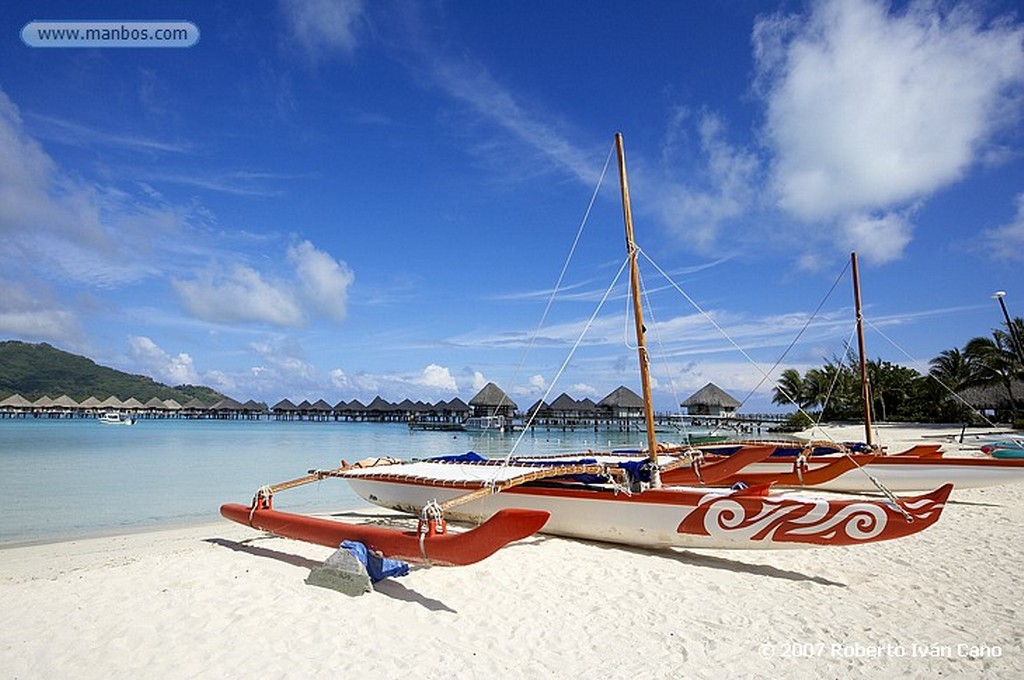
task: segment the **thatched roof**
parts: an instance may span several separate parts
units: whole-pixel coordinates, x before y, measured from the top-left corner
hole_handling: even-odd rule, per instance
[[[79,406],[87,409],[92,408],[96,408],[100,406],[101,402],[94,396],[89,396],[79,404]]]
[[[210,409],[216,411],[238,411],[242,410],[242,405],[237,401],[229,397],[218,401],[211,406]]]
[[[366,408],[367,411],[388,412],[395,410],[395,406],[378,395],[374,399]]]
[[[285,398],[280,401],[272,407],[272,411],[279,412],[293,411],[297,408],[294,403],[289,400],[290,399]]]
[[[579,406],[578,402],[566,393],[561,393],[550,405],[550,410],[555,411],[577,411]]]
[[[531,415],[535,413],[545,412],[549,409],[549,405],[542,400],[538,400],[532,405],[527,409],[527,415]]]
[[[991,385],[967,388],[958,392],[958,396],[972,407],[979,410],[1011,408],[1012,404],[1006,389],[1004,385]],[[1024,400],[1024,381],[1016,381],[1011,384],[1011,389],[1015,398],[1019,402]]]
[[[708,383],[680,405],[684,407],[705,406],[710,406],[728,408],[734,409],[740,406],[740,402],[712,383]]]
[[[13,394],[0,402],[0,407],[27,408],[32,406],[33,404],[19,394]]]
[[[168,410],[167,405],[157,397],[153,397],[144,404],[146,409]]]
[[[504,391],[491,381],[470,400],[469,405],[476,407],[495,407],[502,406],[517,410],[518,406],[508,396]]]
[[[333,408],[324,399],[320,399],[311,405],[311,409],[320,412],[330,412]]]
[[[614,390],[600,401],[598,405],[602,407],[636,409],[640,409],[644,407],[644,402],[642,398],[634,392],[624,386],[620,386]]]
[[[448,411],[455,412],[464,412],[469,411],[469,407],[460,397],[455,397],[448,402],[446,407]]]
[[[79,404],[67,394],[64,394],[59,397],[53,401],[53,405],[65,408],[75,408],[79,407]]]
[[[100,403],[98,407],[105,408],[121,408],[125,405],[120,399],[112,395]]]

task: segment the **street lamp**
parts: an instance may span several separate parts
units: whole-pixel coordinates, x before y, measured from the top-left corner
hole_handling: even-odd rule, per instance
[[[1019,362],[1024,366],[1024,352],[1022,352],[1020,340],[1017,335],[1015,327],[1010,318],[1004,299],[1006,295],[1006,291],[997,291],[991,296],[998,300],[1008,328],[1015,354]]]

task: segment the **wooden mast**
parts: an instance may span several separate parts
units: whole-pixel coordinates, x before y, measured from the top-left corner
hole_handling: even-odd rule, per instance
[[[627,249],[630,265],[630,282],[640,369],[642,393],[644,404],[648,446],[648,456],[652,466],[652,484],[657,487],[661,485],[657,467],[658,458],[651,390],[649,366],[649,357],[645,343],[645,329],[643,318],[638,263],[638,250],[635,243],[622,134],[617,132],[615,136]]]
[[[871,407],[871,390],[866,357],[860,285],[857,255],[854,251],[851,255],[856,320],[862,392],[864,411],[865,441],[869,448],[874,448],[872,430]]]

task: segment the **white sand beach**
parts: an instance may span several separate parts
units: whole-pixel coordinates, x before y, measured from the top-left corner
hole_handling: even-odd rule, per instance
[[[0,678],[443,677],[782,677],[793,678],[909,676],[1024,677],[1022,544],[1024,485],[955,491],[942,519],[929,530],[902,540],[860,547],[767,552],[649,551],[539,536],[516,543],[479,564],[460,568],[414,568],[407,577],[378,584],[376,592],[355,598],[303,583],[310,570],[333,551],[295,541],[268,537],[225,520],[191,528],[5,549],[0,555]],[[881,439],[895,450],[937,430],[885,427]],[[834,429],[835,439],[861,437]]]

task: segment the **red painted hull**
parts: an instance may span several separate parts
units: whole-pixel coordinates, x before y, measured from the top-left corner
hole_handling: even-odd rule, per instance
[[[403,531],[370,525],[352,524],[262,508],[254,510],[250,507],[237,504],[226,504],[221,507],[221,514],[227,519],[280,536],[336,548],[345,540],[361,542],[369,549],[384,556],[409,562],[441,566],[462,566],[481,561],[509,543],[525,538],[539,531],[551,515],[545,511],[517,509],[501,509],[481,525],[465,532],[432,534],[422,537],[417,531]]]
[[[721,485],[730,486],[735,483],[742,482],[751,486],[770,484],[782,486],[814,486],[824,484],[857,467],[869,464],[877,457],[872,454],[852,454],[848,456],[842,456],[824,465],[811,469],[804,469],[802,473],[795,470],[782,473],[741,471],[732,477],[719,481]]]
[[[691,466],[677,468],[662,472],[662,482],[667,485],[687,485],[704,484],[708,485],[719,484],[724,480],[735,475],[748,465],[761,461],[769,457],[776,447],[770,445],[762,446],[745,446],[735,453],[726,457],[715,456],[700,466],[699,471]]]

